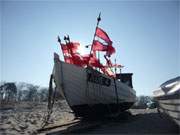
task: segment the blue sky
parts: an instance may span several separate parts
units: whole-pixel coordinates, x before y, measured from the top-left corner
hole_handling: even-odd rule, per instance
[[[57,42],[57,34],[62,37],[68,33],[73,41],[79,41],[83,46],[92,42],[96,24],[96,17],[100,11],[102,14],[102,20],[100,23],[100,27],[106,31],[112,40],[116,50],[117,54],[112,57],[113,60],[116,56],[118,62],[125,66],[122,72],[133,72],[133,82],[137,95],[152,95],[152,91],[165,81],[169,79],[180,75],[180,60],[179,19],[180,5],[178,1],[96,1],[88,1],[84,2],[80,1],[72,2],[74,1],[37,1],[39,2],[31,1],[26,2],[24,1],[7,1],[9,2],[1,1],[0,5],[1,15],[0,27],[1,29],[1,44],[0,48],[1,53],[0,57],[1,63],[0,77],[1,81],[6,81],[25,82],[32,83],[43,86],[48,86],[49,77],[52,71],[53,65],[53,52],[58,52],[62,58],[60,48]]]

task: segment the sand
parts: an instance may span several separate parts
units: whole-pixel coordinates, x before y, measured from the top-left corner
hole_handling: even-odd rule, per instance
[[[17,104],[12,108],[0,108],[0,135],[9,135],[26,134],[24,135],[31,134],[37,134],[36,130],[42,127],[42,124],[47,113],[47,103],[41,103],[37,104],[25,102],[19,104]],[[65,122],[70,121],[74,119],[74,115],[70,112],[72,112],[67,105],[65,101],[61,101],[57,103],[56,103],[53,109],[53,112],[49,120],[49,124],[60,124]]]
[[[95,129],[90,130],[84,133],[91,134],[135,134],[171,134],[169,135],[175,134],[179,134],[179,128],[174,121],[171,120],[167,115],[161,114],[158,113],[156,109],[130,109],[129,112],[126,112],[117,118],[114,119]]]
[[[103,124],[99,126],[84,131],[79,133],[88,134],[179,134],[179,128],[173,121],[163,114],[159,115],[156,109],[131,109],[120,115],[120,116],[104,120]],[[11,108],[0,108],[0,135],[12,135],[23,134],[27,135],[32,134],[37,134],[37,129],[41,128],[44,116],[46,113],[47,103],[38,103],[40,104],[29,103],[25,103],[17,104]],[[56,125],[66,123],[74,120],[74,116],[72,112],[65,101],[61,101],[56,103],[53,109],[53,112],[51,116],[49,121],[49,125]],[[58,132],[54,133],[57,134]]]

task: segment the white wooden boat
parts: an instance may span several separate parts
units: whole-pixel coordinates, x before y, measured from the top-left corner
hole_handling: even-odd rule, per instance
[[[60,60],[58,55],[56,53],[54,56],[54,65],[53,74],[56,86],[58,90],[60,90],[61,94],[66,100],[69,105],[74,112],[76,116],[88,117],[90,116],[99,115],[101,116],[105,114],[115,113],[118,111],[123,111],[129,109],[133,104],[136,100],[136,93],[131,86],[131,76],[128,80],[128,76],[132,74],[124,74],[121,76],[127,76],[119,79],[114,79],[103,74],[98,71],[91,68],[84,68],[71,64],[66,63]]]
[[[160,112],[167,114],[171,118],[180,126],[180,77],[177,77],[170,80],[169,80],[161,85],[158,89],[153,92],[154,98],[157,100],[158,104],[158,108]]]

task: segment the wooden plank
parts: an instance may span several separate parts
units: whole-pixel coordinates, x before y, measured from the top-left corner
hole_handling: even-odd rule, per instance
[[[38,134],[39,133],[50,130],[57,128],[58,128],[71,125],[75,124],[80,122],[80,120],[77,120],[73,121],[66,123],[58,125],[50,125],[44,128],[37,129]]]
[[[102,123],[103,122],[92,122],[86,123],[88,122],[81,122],[83,123],[78,123],[74,125],[67,126],[66,128],[55,131],[51,131],[46,134],[49,135],[55,135],[58,134],[56,135],[63,134],[76,133],[80,133],[87,130],[88,129],[96,128],[100,126]]]
[[[180,113],[178,112],[174,112],[166,110],[166,109],[161,108],[158,110],[162,113],[165,113],[166,114],[180,126]]]
[[[176,119],[180,119],[180,113],[179,112],[175,112],[167,110],[163,108],[161,108],[161,112],[168,114],[169,116]]]
[[[171,99],[169,100],[158,100],[159,103],[170,104],[179,104],[180,106],[180,99]]]
[[[168,104],[160,104],[160,107],[166,110],[177,112],[179,112],[180,114],[180,105]]]

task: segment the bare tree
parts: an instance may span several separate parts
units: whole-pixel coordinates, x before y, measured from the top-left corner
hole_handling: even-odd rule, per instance
[[[2,100],[7,102],[11,101],[15,101],[16,100],[17,90],[15,83],[6,83],[2,85],[1,84],[0,88]]]
[[[28,84],[27,87],[29,91],[29,92],[27,96],[27,100],[30,101],[36,101],[38,97],[37,96],[37,92],[38,88],[40,87],[32,84]]]
[[[40,101],[44,101],[43,102],[48,100],[48,89],[46,88],[40,88],[39,92],[40,100]]]
[[[28,99],[24,99],[27,97],[28,91],[27,84],[28,86],[28,84],[24,82],[20,82],[16,84],[17,88],[17,101],[23,101]]]

